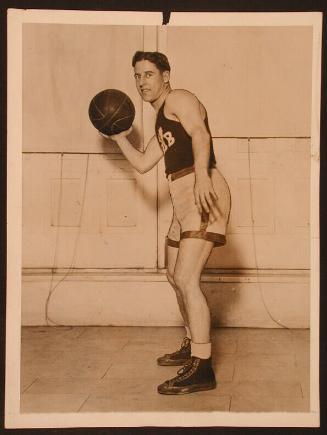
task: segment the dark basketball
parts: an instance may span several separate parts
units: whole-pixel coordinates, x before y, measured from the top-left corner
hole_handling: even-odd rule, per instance
[[[105,134],[110,136],[111,135],[117,134],[130,128],[134,120],[135,114],[135,108],[133,103],[127,95],[121,91],[114,89],[108,89],[100,92],[91,100],[89,107],[89,118],[96,129]]]

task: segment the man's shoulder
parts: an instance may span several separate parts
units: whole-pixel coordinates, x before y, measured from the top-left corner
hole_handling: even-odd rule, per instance
[[[166,101],[166,105],[169,107],[173,107],[186,104],[197,101],[197,97],[194,94],[187,90],[183,89],[174,89],[173,88],[167,97]]]
[[[167,98],[167,100],[171,100],[188,99],[193,99],[197,97],[191,92],[185,89],[172,89],[169,94]]]

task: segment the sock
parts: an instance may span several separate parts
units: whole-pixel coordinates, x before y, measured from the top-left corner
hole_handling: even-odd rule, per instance
[[[191,332],[189,327],[187,326],[185,326],[186,332],[186,338],[187,336],[190,340],[191,338]]]
[[[207,359],[211,357],[211,343],[197,343],[191,342],[191,355],[202,359]]]

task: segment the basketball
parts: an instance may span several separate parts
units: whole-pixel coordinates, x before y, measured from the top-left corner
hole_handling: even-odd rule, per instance
[[[135,108],[133,103],[129,97],[122,91],[114,89],[106,89],[95,95],[91,101],[89,107],[89,117],[94,127],[101,132],[107,135],[113,135],[129,129],[134,121],[135,113]]]

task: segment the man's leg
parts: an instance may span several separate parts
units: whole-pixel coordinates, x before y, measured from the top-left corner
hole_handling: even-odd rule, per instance
[[[201,274],[213,247],[213,242],[207,241],[202,239],[190,238],[181,240],[178,256],[175,267],[174,276],[174,281],[177,287],[180,291],[182,295],[188,318],[193,343],[210,343],[210,311],[205,297],[200,287],[200,282]]]
[[[191,363],[187,365],[180,371],[176,377],[161,384],[158,388],[158,392],[162,394],[184,394],[199,391],[207,390],[215,388],[216,384],[215,377],[211,363],[210,322],[210,314],[208,305],[205,297],[200,288],[200,279],[202,271],[213,247],[213,243],[202,239],[189,238],[181,241],[175,268],[174,277],[174,281],[182,295],[190,326],[192,338],[192,358]]]
[[[183,299],[183,295],[175,283],[174,278],[175,267],[177,259],[179,249],[174,247],[168,246],[167,251],[167,278],[169,282],[175,291],[178,304],[185,326],[189,327],[189,324],[187,314]]]
[[[162,356],[157,359],[158,364],[166,366],[169,365],[183,365],[190,359],[191,355],[191,337],[186,309],[184,304],[183,297],[181,292],[176,285],[173,278],[175,269],[176,262],[178,254],[178,248],[176,247],[168,246],[167,253],[167,278],[169,282],[173,288],[175,292],[180,312],[183,319],[184,324],[186,331],[186,335],[183,341],[180,349],[175,352],[168,354]]]

